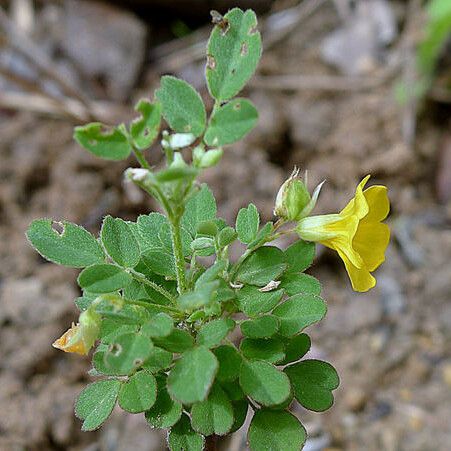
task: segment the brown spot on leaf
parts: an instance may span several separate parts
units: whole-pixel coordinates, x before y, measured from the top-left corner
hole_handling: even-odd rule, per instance
[[[216,66],[216,62],[215,58],[211,55],[207,55],[207,68],[213,70],[215,70]]]
[[[240,51],[240,55],[244,57],[245,56],[248,54],[248,47],[246,42],[243,42],[241,45]]]

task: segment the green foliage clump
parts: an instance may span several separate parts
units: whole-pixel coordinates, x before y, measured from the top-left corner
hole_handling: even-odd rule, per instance
[[[55,263],[81,269],[78,279],[83,295],[75,301],[82,313],[79,322],[56,342],[55,347],[84,355],[95,345],[90,374],[95,380],[82,391],[75,405],[76,415],[83,421],[82,430],[96,430],[107,419],[116,403],[127,412],[144,414],[150,427],[168,429],[168,445],[173,450],[202,450],[207,436],[229,434],[243,425],[249,409],[253,416],[249,430],[249,443],[252,450],[299,450],[306,439],[305,429],[289,408],[294,399],[307,409],[323,412],[333,404],[333,391],[338,385],[338,374],[329,364],[315,360],[301,360],[310,349],[311,341],[303,330],[323,319],[327,307],[320,295],[320,282],[303,272],[313,263],[315,244],[299,240],[284,251],[268,244],[283,234],[284,218],[261,225],[258,208],[252,204],[240,210],[233,227],[217,216],[216,202],[210,188],[195,181],[203,170],[218,163],[223,153],[222,147],[240,140],[253,128],[257,120],[257,110],[249,100],[235,97],[253,74],[261,55],[261,41],[254,12],[231,9],[215,26],[208,44],[206,80],[214,105],[209,117],[200,94],[186,82],[171,76],[164,76],[153,100],[142,99],[135,107],[140,116],[129,124],[108,128],[98,122],[75,128],[74,138],[80,145],[98,157],[111,160],[122,160],[134,153],[142,168],[126,170],[126,178],[156,199],[164,214],[152,212],[132,222],[105,216],[98,239],[80,226],[65,221],[58,226],[50,219],[38,219],[29,226],[27,236],[31,244],[42,256]],[[166,163],[159,171],[150,167],[144,155],[159,136],[162,117],[171,130],[161,134]],[[239,241],[246,248],[236,263],[229,259],[229,247]],[[238,327],[243,336],[240,342],[233,334]]]

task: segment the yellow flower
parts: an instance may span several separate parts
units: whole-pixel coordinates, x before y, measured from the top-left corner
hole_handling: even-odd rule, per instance
[[[303,240],[318,242],[337,251],[344,263],[354,290],[361,292],[367,291],[376,285],[376,279],[370,274],[385,261],[385,251],[389,243],[390,233],[389,227],[381,222],[387,217],[390,207],[386,187],[378,185],[362,190],[370,177],[368,174],[357,187],[355,196],[340,213],[327,215],[313,216],[302,219],[298,224],[296,231]]]
[[[72,322],[72,327],[66,331],[63,335],[52,344],[52,346],[65,352],[76,353],[82,355],[87,355],[94,344],[100,331],[100,316],[95,312],[88,309],[80,315],[79,324],[76,325]]]

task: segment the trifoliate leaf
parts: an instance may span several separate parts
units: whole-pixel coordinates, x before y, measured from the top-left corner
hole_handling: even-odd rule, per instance
[[[145,412],[145,417],[148,423],[154,428],[162,429],[163,428],[169,428],[179,421],[182,414],[182,404],[172,399],[167,392],[166,381],[166,376],[159,375],[156,379],[157,383],[157,396],[156,401],[152,407]]]
[[[171,451],[202,451],[204,448],[204,444],[205,440],[203,436],[195,432],[190,425],[190,420],[187,415],[183,414],[181,418],[177,424],[170,429],[168,436],[168,443]]]
[[[217,109],[212,116],[208,127],[204,137],[205,143],[210,146],[221,146],[233,143],[241,139],[250,132],[257,122],[258,118],[258,112],[250,100],[240,98],[232,100],[226,104]]]
[[[171,76],[163,76],[161,79],[161,86],[155,93],[156,98],[161,102],[163,115],[170,126],[174,131],[182,133],[191,133],[197,137],[201,135],[205,128],[206,122],[206,114],[203,102],[197,91],[185,81]]]
[[[156,400],[157,392],[157,387],[155,377],[149,372],[144,370],[138,372],[131,376],[127,382],[123,384],[119,392],[118,401],[121,408],[131,413],[136,413],[143,412],[153,406]]]
[[[258,249],[249,256],[241,265],[236,275],[236,280],[250,285],[263,286],[267,285],[270,281],[274,280],[281,275],[287,266],[284,257],[284,253],[276,247],[270,246],[265,246]]]
[[[190,233],[193,238],[195,238],[198,225],[205,221],[211,220],[215,219],[217,210],[215,198],[214,198],[213,194],[207,185],[202,185],[200,191],[193,196],[187,203],[185,209],[181,222],[183,227]]]
[[[286,368],[285,371],[291,381],[293,388],[295,397],[301,405],[310,410],[320,412],[327,410],[332,406],[334,400],[332,392],[339,386],[339,377],[334,367],[326,362],[315,360],[304,360]]]
[[[105,355],[105,365],[117,374],[127,375],[141,366],[149,356],[153,345],[149,338],[140,333],[125,333],[125,334],[118,336],[110,345]]]
[[[279,327],[279,320],[277,317],[270,315],[266,315],[250,320],[244,321],[240,326],[242,332],[244,336],[251,338],[268,338],[273,336],[277,331]]]
[[[242,208],[239,212],[236,219],[236,230],[238,234],[238,238],[242,243],[247,244],[254,240],[258,232],[259,224],[260,220],[258,210],[254,204],[250,204],[247,208]]]
[[[304,428],[297,418],[291,412],[262,409],[255,413],[250,425],[248,433],[249,444],[251,451],[271,450],[272,451],[297,451],[301,450],[306,439],[306,432]]]
[[[308,294],[320,295],[321,291],[321,285],[317,279],[309,275],[302,273],[293,273],[289,274],[282,275],[281,281],[280,288],[283,288],[288,296],[291,296],[303,293]]]
[[[199,329],[197,337],[197,342],[199,345],[203,345],[210,348],[219,345],[224,338],[234,329],[235,325],[234,319],[226,318],[221,318],[209,322],[205,324]]]
[[[117,161],[126,159],[130,154],[132,150],[126,134],[124,125],[112,128],[108,128],[100,123],[90,123],[90,124],[75,127],[74,132],[74,140],[81,146],[93,154],[104,159]]]
[[[308,335],[303,333],[290,338],[285,339],[285,359],[279,364],[283,365],[300,360],[310,349],[311,345],[311,341]]]
[[[103,222],[101,230],[101,237],[103,245],[111,258],[118,264],[123,267],[132,268],[138,264],[140,257],[140,251],[139,246],[130,227],[126,222],[119,218],[114,218],[110,216],[106,216]]]
[[[49,261],[66,266],[80,268],[104,262],[105,258],[102,248],[96,239],[86,230],[82,227],[66,221],[57,224],[63,228],[61,233],[56,230],[51,226],[55,223],[50,219],[39,219],[32,222],[27,231],[27,238],[37,252]]]
[[[193,404],[191,411],[191,420],[194,430],[206,436],[214,434],[219,435],[224,435],[229,432],[234,422],[234,414],[232,404],[223,390],[217,383],[212,388],[207,398],[201,402]]]
[[[257,19],[255,13],[249,9],[245,12],[235,7],[225,15],[221,25],[216,25],[212,32],[208,43],[206,77],[209,90],[212,97],[220,101],[225,101],[235,96],[244,86],[254,72],[261,55],[261,39],[260,34],[257,30]]]
[[[249,285],[247,285],[237,291],[237,300],[240,310],[250,317],[258,316],[259,314],[268,312],[274,308],[280,301],[283,295],[283,290],[280,289],[267,292],[262,292],[256,287]]]
[[[92,293],[110,293],[126,287],[132,280],[132,276],[121,268],[117,266],[109,264],[97,264],[85,268],[79,275],[77,280],[80,287]]]
[[[307,242],[302,240],[299,240],[290,246],[285,250],[285,259],[288,264],[288,272],[291,273],[304,272],[312,263],[314,258],[315,252],[315,243],[311,242]]]
[[[217,375],[217,379],[222,382],[225,381],[232,381],[238,378],[242,361],[242,357],[236,348],[232,345],[222,345],[212,350],[218,360],[219,364],[219,367]]]
[[[319,321],[326,315],[327,307],[323,299],[315,295],[302,294],[293,296],[275,308],[272,314],[280,318],[279,334],[288,337],[296,334],[311,325]]]
[[[218,362],[213,353],[203,346],[199,346],[182,354],[181,358],[176,362],[168,377],[168,390],[172,397],[185,404],[190,404],[205,400],[213,382],[218,368]]]
[[[267,406],[278,405],[287,399],[290,394],[290,383],[288,378],[285,374],[269,363],[264,361],[253,361],[242,364],[240,373],[239,382],[245,394],[249,396],[260,404]]]
[[[282,340],[277,338],[265,339],[255,339],[245,338],[241,341],[240,350],[245,357],[251,360],[264,360],[273,363],[277,363],[281,361],[285,358],[284,346]]]
[[[152,144],[158,135],[161,121],[161,106],[159,103],[151,104],[147,99],[142,99],[135,105],[135,110],[141,114],[141,116],[130,123],[130,134],[136,148],[140,150],[148,149]]]
[[[83,420],[82,431],[91,431],[97,429],[109,416],[114,408],[121,385],[120,380],[109,379],[107,380],[98,381],[88,385],[80,394],[75,405],[75,413],[77,417]]]

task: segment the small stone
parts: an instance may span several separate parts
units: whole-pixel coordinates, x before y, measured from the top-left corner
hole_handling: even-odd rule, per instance
[[[447,363],[443,368],[442,373],[443,379],[446,384],[451,387],[451,363]]]
[[[362,389],[357,387],[355,388],[349,389],[345,397],[345,403],[347,408],[353,412],[358,412],[363,410],[367,401],[367,393]]]

